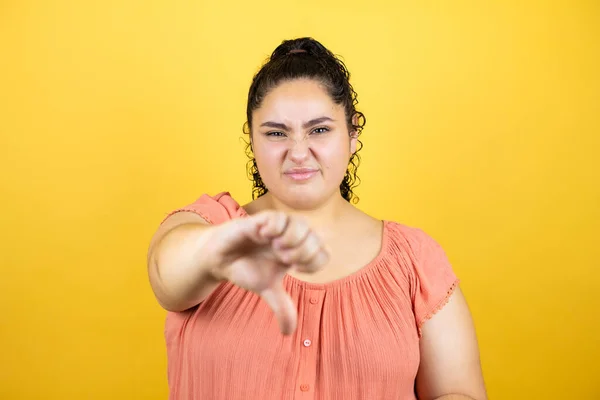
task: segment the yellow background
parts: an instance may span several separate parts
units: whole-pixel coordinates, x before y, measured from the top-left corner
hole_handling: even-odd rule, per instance
[[[476,321],[486,381],[491,399],[600,399],[599,267],[600,175],[600,5],[594,1],[533,2],[289,1],[223,3],[214,1],[5,1],[0,2],[0,182],[1,186],[0,323],[0,399],[165,399],[167,395],[162,311],[155,302],[146,277],[145,257],[148,241],[164,214],[207,193],[229,190],[241,203],[251,199],[241,139],[247,90],[253,73],[282,39],[311,35],[345,58],[367,119],[360,170],[359,207],[376,216],[422,227],[442,244],[461,278]]]

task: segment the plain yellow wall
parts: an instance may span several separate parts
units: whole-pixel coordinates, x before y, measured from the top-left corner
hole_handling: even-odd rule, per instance
[[[600,6],[596,1],[520,2],[303,1],[299,2],[268,1],[229,3],[201,1],[48,1],[42,2],[7,0],[0,3],[0,180],[1,185],[0,262],[0,399],[165,399],[167,395],[162,311],[156,303],[147,282],[145,260],[148,241],[164,214],[207,193],[229,190],[241,203],[250,200],[250,185],[246,178],[241,127],[245,119],[245,97],[253,73],[282,39],[310,35],[345,57],[366,118],[359,207],[379,217],[421,227],[442,243],[463,283],[477,326],[486,381],[491,399],[600,399],[599,339],[600,215]]]

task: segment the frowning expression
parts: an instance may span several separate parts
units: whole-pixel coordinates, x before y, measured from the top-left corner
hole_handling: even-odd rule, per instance
[[[356,149],[356,136],[349,131],[346,116],[343,106],[333,102],[323,85],[312,79],[297,79],[281,83],[267,94],[260,106],[253,112],[252,125],[252,145],[260,175],[265,185],[272,194],[284,202],[302,207],[308,207],[338,193],[351,156]]]

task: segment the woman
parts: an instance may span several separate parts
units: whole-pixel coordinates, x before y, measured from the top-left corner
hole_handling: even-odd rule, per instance
[[[169,213],[150,243],[148,262],[150,283],[159,302],[168,312],[165,331],[168,359],[168,378],[171,399],[486,399],[478,352],[478,348],[470,313],[449,262],[438,244],[421,230],[394,222],[377,220],[351,205],[356,174],[358,140],[365,118],[356,108],[356,96],[343,63],[318,42],[308,37],[282,42],[254,78],[248,94],[247,125],[251,149],[255,200],[241,207],[226,191],[214,196],[205,194],[192,204]]]

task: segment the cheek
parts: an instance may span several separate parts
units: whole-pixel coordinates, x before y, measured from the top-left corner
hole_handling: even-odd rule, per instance
[[[283,157],[284,157],[286,149],[284,144],[280,143],[256,143],[254,147],[254,154],[258,165],[267,165],[271,166],[274,164],[280,164]],[[272,171],[272,168],[268,168],[268,171]]]
[[[342,174],[346,171],[350,156],[349,143],[337,143],[325,146],[314,147],[314,152],[319,163],[325,170],[331,173]]]

